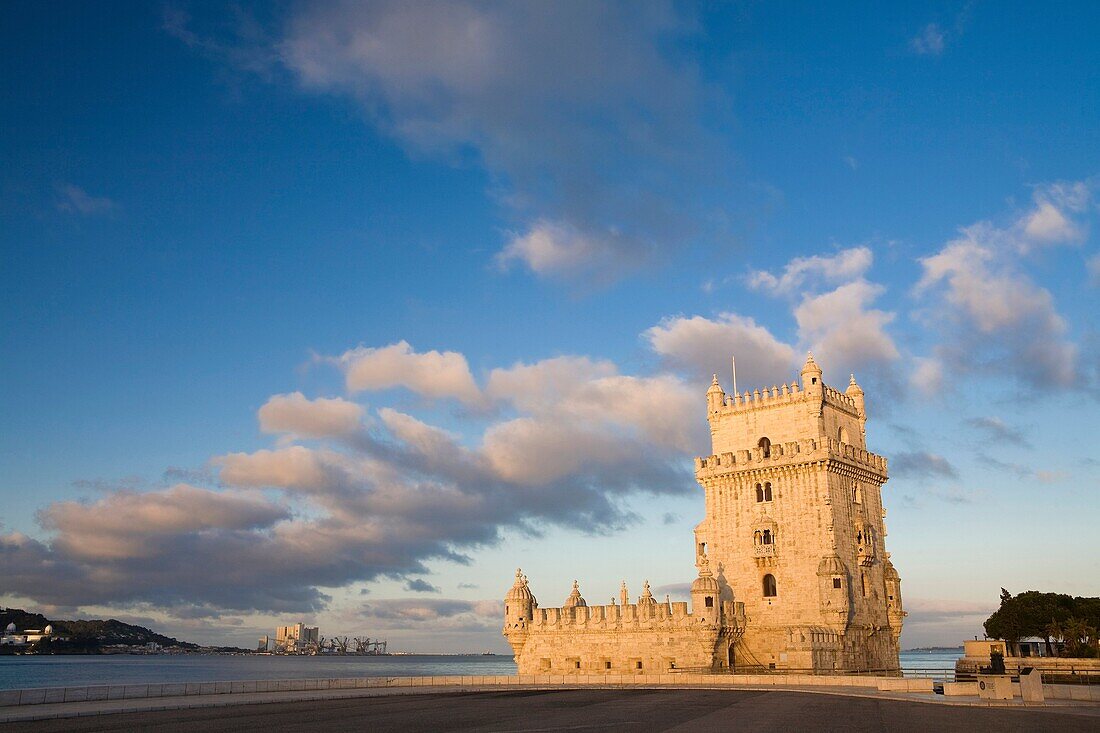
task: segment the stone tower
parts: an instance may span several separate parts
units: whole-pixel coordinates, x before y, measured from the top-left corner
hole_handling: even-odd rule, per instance
[[[844,393],[825,385],[820,368],[809,355],[801,372],[801,381],[727,396],[715,377],[706,395],[713,454],[696,460],[696,478],[705,490],[705,518],[694,531],[698,566],[713,569],[723,599],[744,602],[744,630],[717,663],[739,669],[764,668],[816,670],[898,670],[899,635],[903,619],[899,577],[884,547],[885,530],[881,488],[887,479],[887,460],[865,450],[867,413],[863,393],[853,377]]]

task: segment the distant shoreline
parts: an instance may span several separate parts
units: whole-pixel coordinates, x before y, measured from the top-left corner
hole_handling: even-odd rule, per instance
[[[962,653],[965,648],[961,645],[959,646],[945,647],[937,646],[912,648],[910,649],[904,649],[899,653],[909,653],[926,652],[930,653],[937,652],[957,652]]]

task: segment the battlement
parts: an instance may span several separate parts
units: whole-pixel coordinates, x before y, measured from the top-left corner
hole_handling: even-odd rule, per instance
[[[887,459],[858,447],[832,438],[827,438],[821,442],[811,439],[771,444],[770,455],[765,455],[764,449],[760,447],[695,458],[696,474],[698,479],[745,469],[787,466],[833,458],[839,458],[862,465],[877,473],[885,474],[887,470]]]
[[[743,394],[733,393],[724,396],[719,412],[720,416],[729,415],[790,404],[802,404],[816,398],[816,395],[801,389],[797,381],[793,381],[789,384],[775,385],[744,392]],[[822,398],[825,403],[843,410],[855,416],[859,415],[859,409],[855,400],[844,392],[822,384]]]
[[[658,602],[654,600],[647,603],[618,604],[586,606],[535,608],[532,615],[531,631],[567,630],[571,631],[625,629],[664,629],[699,628],[701,619],[689,613],[687,602]],[[744,617],[744,603],[724,601],[722,605],[724,625],[735,625],[736,619]]]
[[[793,380],[789,385],[785,384],[778,386],[759,388],[752,391],[746,391],[742,394],[734,393],[725,396],[721,409],[722,414],[750,411],[765,406],[802,402],[807,399],[807,394],[801,390],[797,382]]]

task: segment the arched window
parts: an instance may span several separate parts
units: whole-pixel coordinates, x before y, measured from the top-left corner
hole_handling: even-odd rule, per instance
[[[847,431],[843,426],[838,429],[838,441],[842,443],[849,443],[849,437]]]
[[[772,501],[772,488],[770,482],[764,483],[764,492],[763,490],[764,501],[768,502]]]
[[[765,495],[761,484],[758,483],[755,488],[756,492],[756,502],[763,502],[765,499]]]
[[[758,443],[758,447],[762,450],[763,458],[770,458],[770,453],[771,441],[767,437],[762,437]]]
[[[759,546],[762,542],[762,537],[761,532],[758,530],[754,532],[754,545]]]
[[[704,599],[704,604],[706,608],[712,608],[714,604],[713,601],[713,597],[707,595]]]
[[[764,597],[776,597],[777,593],[776,580],[772,574],[766,574],[763,578],[763,593]]]
[[[762,536],[762,543],[765,545],[771,545],[773,542],[773,537],[770,529],[764,529]]]

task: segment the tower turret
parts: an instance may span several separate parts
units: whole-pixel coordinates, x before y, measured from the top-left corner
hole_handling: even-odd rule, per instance
[[[903,608],[901,592],[901,583],[900,576],[887,555],[884,564],[884,578],[886,593],[887,614],[895,641],[900,635],[904,618],[907,614]]]
[[[698,578],[691,585],[692,614],[700,619],[702,623],[716,625],[720,623],[720,587],[709,568],[709,561],[704,555],[700,561]]]
[[[518,655],[527,639],[529,628],[537,602],[528,586],[526,577],[522,575],[522,570],[517,568],[514,584],[507,593],[505,599],[505,623],[503,632],[514,650],[514,654]]]
[[[806,361],[801,371],[802,383],[802,389],[806,392],[811,392],[819,394],[823,393],[822,371],[813,358],[812,352],[808,352]]]
[[[720,385],[716,374],[714,374],[711,384],[706,393],[708,414],[708,418],[712,418],[716,416],[724,404],[725,398],[725,394]]]
[[[845,392],[846,395],[852,399],[857,408],[862,435],[865,442],[866,434],[866,429],[867,413],[866,413],[864,392],[855,379],[854,374],[851,374],[849,384]]]

